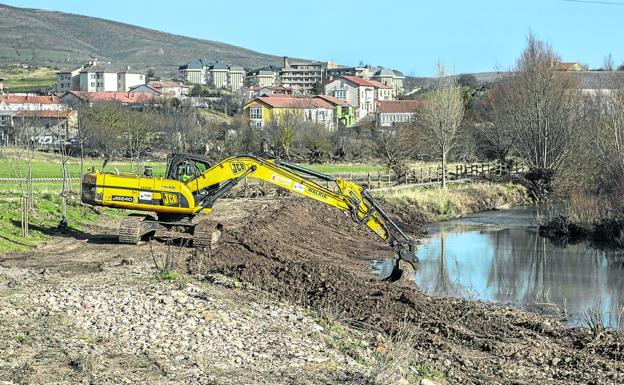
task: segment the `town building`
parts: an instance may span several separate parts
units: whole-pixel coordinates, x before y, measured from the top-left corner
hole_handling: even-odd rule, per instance
[[[26,110],[37,111],[44,110],[57,111],[66,109],[58,97],[54,96],[25,95],[8,94],[4,95],[0,95],[0,111],[17,111]]]
[[[268,66],[257,69],[248,72],[245,79],[245,83],[247,87],[266,87],[273,86],[277,85],[279,73],[280,69],[276,67],[272,66]]]
[[[404,93],[404,87],[403,82],[405,78],[401,72],[396,70],[393,70],[385,68],[381,68],[374,72],[370,79],[378,81],[386,85],[391,88],[392,92],[391,98],[394,99],[400,95]]]
[[[324,100],[334,106],[334,117],[336,126],[349,127],[356,123],[356,119],[355,108],[347,103],[346,100],[339,99],[334,97],[330,95],[317,95],[316,97]]]
[[[184,82],[191,84],[204,84],[215,89],[227,89],[233,92],[240,90],[243,86],[245,81],[245,71],[242,66],[228,65],[222,62],[216,60],[212,61],[203,59],[197,59],[178,67],[180,75]]]
[[[182,79],[185,83],[194,84],[207,84],[206,77],[206,70],[215,62],[205,59],[197,59],[182,65],[178,67],[179,72]]]
[[[228,83],[226,88],[233,92],[238,91],[244,87],[245,77],[246,73],[243,67],[239,66],[230,65],[228,68],[229,72],[228,73]]]
[[[180,98],[185,97],[189,95],[189,86],[179,82],[171,81],[150,81],[147,86],[158,92],[158,95]],[[143,88],[138,92],[146,92],[151,93],[149,89]]]
[[[15,130],[29,128],[29,136],[33,136],[47,135],[51,132],[57,132],[60,127],[68,127],[68,122],[72,114],[57,96],[50,96],[16,95],[11,95],[0,95],[0,145],[7,145],[15,142],[18,131]]]
[[[288,114],[293,114],[299,117],[302,121],[315,123],[324,125],[327,129],[334,129],[336,125],[334,114],[335,106],[331,103],[319,97],[305,96],[267,94],[261,97],[256,98],[246,104],[243,108],[243,114],[248,123],[253,127],[261,128],[266,127],[272,122],[276,122],[283,118]]]
[[[570,72],[562,73],[561,76],[568,76],[572,78],[572,84],[580,88],[582,94],[587,95],[611,95],[616,90],[620,90],[624,89],[624,72],[620,71],[572,71]]]
[[[4,84],[7,79],[6,78],[0,77],[0,94],[4,93]]]
[[[279,81],[282,86],[299,89],[306,94],[312,94],[316,84],[322,84],[324,80],[326,64],[315,61],[297,61],[291,60],[285,56],[283,58],[283,66],[279,75]]]
[[[341,76],[328,83],[325,87],[325,94],[333,96],[339,99],[347,101],[348,104],[356,108],[357,120],[361,119],[375,112],[376,108],[376,102],[378,99],[379,89],[379,84],[354,76]]]
[[[369,67],[359,66],[361,67],[341,67],[327,68],[326,73],[326,79],[328,82],[342,76],[356,76],[361,78],[368,79],[369,77]]]
[[[162,93],[158,90],[148,85],[140,85],[138,86],[133,87],[127,92],[132,93],[137,93],[148,94],[154,97],[160,97]]]
[[[385,101],[378,101],[374,120],[377,128],[391,128],[398,124],[413,122],[418,108],[422,106],[424,102],[421,100],[387,100]]]
[[[15,144],[20,141],[27,140],[37,145],[58,145],[60,141],[65,139],[74,131],[77,121],[77,115],[76,111],[66,110],[52,111],[54,110],[21,110],[16,112],[12,111],[0,111],[0,145],[4,145]]]
[[[268,94],[282,94],[287,95],[300,94],[300,91],[289,87],[279,86],[255,86],[250,89],[250,99]]]
[[[59,97],[59,98],[62,103],[68,106],[76,106],[84,103],[88,103],[112,101],[118,102],[124,105],[131,105],[156,104],[160,100],[150,93],[128,92],[92,92],[70,91]]]
[[[60,71],[56,73],[56,91],[60,93],[70,91],[97,92],[113,92],[118,91],[125,92],[138,85],[145,84],[146,78],[145,74],[127,68],[122,69],[109,63],[104,63],[95,61],[76,69]]]
[[[573,62],[554,62],[553,66],[556,71],[570,71],[574,72],[579,71],[586,71],[588,70],[587,66],[585,66],[579,63]]]

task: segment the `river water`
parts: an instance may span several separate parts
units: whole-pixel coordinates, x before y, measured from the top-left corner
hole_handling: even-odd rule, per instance
[[[415,274],[415,283],[424,293],[490,301],[511,305],[563,319],[572,326],[587,326],[584,315],[589,312],[599,314],[605,324],[610,327],[624,329],[624,250],[600,250],[587,243],[561,245],[539,236],[536,225],[540,209],[536,207],[522,207],[513,209],[478,213],[460,219],[435,223],[428,226],[430,236],[419,246],[417,255],[422,263]],[[392,268],[392,260],[376,261],[373,265],[374,271],[381,276],[388,275]]]

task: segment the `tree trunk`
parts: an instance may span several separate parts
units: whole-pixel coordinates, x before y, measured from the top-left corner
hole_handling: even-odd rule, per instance
[[[443,151],[442,154],[442,189],[446,189],[446,166],[447,160],[446,158],[447,156],[445,151]]]

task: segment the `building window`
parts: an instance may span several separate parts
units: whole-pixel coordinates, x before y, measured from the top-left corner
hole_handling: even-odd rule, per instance
[[[250,108],[250,118],[253,119],[262,119],[262,107],[254,107]]]
[[[96,77],[94,73],[91,73],[90,76],[91,79],[95,79],[95,77]]]
[[[92,84],[89,86],[94,87],[95,87],[95,82],[91,82],[90,84]]]
[[[334,92],[334,96],[339,99],[346,99],[346,90],[335,90]]]

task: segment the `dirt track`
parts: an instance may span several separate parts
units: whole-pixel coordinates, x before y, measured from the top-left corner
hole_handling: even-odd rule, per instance
[[[389,256],[392,251],[367,231],[336,211],[315,203],[298,199],[285,198],[270,200],[238,200],[225,202],[215,208],[214,216],[225,224],[227,230],[217,251],[210,255],[191,256],[187,251],[180,257],[187,260],[192,274],[222,274],[240,281],[284,301],[337,315],[348,324],[393,334],[407,327],[414,336],[415,360],[421,365],[442,372],[445,382],[452,384],[624,384],[624,337],[606,333],[594,336],[587,330],[567,328],[558,323],[533,314],[476,302],[435,298],[421,294],[407,280],[394,285],[382,282],[371,276],[368,259]],[[33,252],[12,254],[0,256],[0,266],[47,270],[61,274],[98,274],[103,265],[117,264],[123,258],[139,258],[136,247],[117,245],[107,233],[115,226],[111,224],[95,230],[90,235],[69,234]]]

